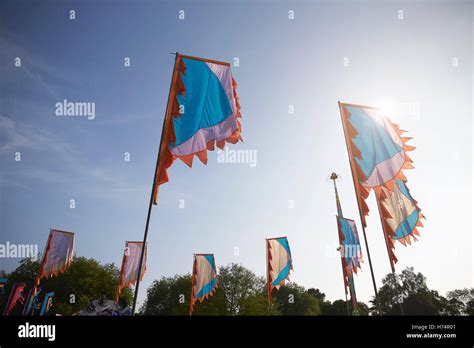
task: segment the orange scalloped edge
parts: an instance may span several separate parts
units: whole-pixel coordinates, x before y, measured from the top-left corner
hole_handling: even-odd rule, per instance
[[[271,294],[273,289],[276,288],[277,290],[288,281],[289,283],[290,281],[290,277],[291,273],[293,270],[293,261],[287,276],[283,279],[281,280],[279,284],[276,285],[272,285],[268,278],[267,280],[268,284],[268,296],[269,302],[271,302],[272,294]],[[271,266],[272,255],[271,250],[271,245],[267,240],[268,256],[268,261],[267,259],[268,266],[268,276],[269,278],[270,271],[273,270]],[[292,257],[291,260],[292,262]]]
[[[346,122],[348,134],[351,142],[350,146],[352,150],[354,159],[353,162],[355,168],[354,169],[357,175],[357,187],[362,199],[358,199],[360,207],[363,227],[367,227],[366,221],[365,217],[369,215],[369,209],[366,200],[372,189],[362,185],[361,182],[367,179],[367,177],[363,172],[355,158],[361,159],[361,152],[354,142],[354,138],[358,135],[358,133],[351,123],[350,120],[350,111],[343,105],[345,111],[344,115],[348,114],[346,117],[348,122]],[[388,121],[388,122],[399,136],[402,143],[402,147],[405,156],[405,160],[398,173],[390,180],[384,183],[384,186],[391,191],[393,190],[393,180],[398,179],[406,182],[407,179],[403,172],[403,169],[412,169],[414,168],[412,160],[406,152],[414,151],[415,147],[407,144],[413,137],[404,137],[402,133],[406,132],[405,130],[401,130],[399,126],[391,121],[388,117],[384,116]]]
[[[128,288],[135,283],[136,285],[137,280],[131,280],[124,284],[123,281],[123,269],[126,259],[127,256],[124,254],[123,256],[121,269],[120,273],[119,284],[116,293],[116,297],[115,302],[117,302],[119,298],[121,292],[123,288]],[[146,261],[143,265],[143,271],[140,277],[139,281],[141,282],[147,269],[146,265]],[[145,247],[145,256],[144,260],[146,260],[147,256],[147,250]]]
[[[62,267],[55,271],[47,273],[43,271],[44,265],[48,260],[49,253],[51,245],[52,238],[52,234],[50,233],[45,251],[44,257],[42,261],[40,266],[40,270],[36,279],[35,286],[39,286],[40,283],[42,278],[44,278],[48,279],[54,276],[58,276],[60,273],[64,273],[73,261],[73,251],[71,255],[66,261]],[[74,247],[74,240],[73,242],[73,249]],[[53,230],[51,231],[55,231],[57,230]]]
[[[11,312],[16,306],[18,302],[23,305],[26,299],[24,293],[26,287],[26,283],[22,282],[20,283],[14,283],[14,285],[17,284],[23,285],[18,293],[16,292],[15,291],[14,295],[18,294],[18,296],[16,299],[13,297],[11,302],[6,304],[8,306],[6,310],[6,315],[9,315]],[[17,287],[15,290],[20,288]]]
[[[195,297],[195,288],[197,276],[197,263],[195,258],[193,265],[192,284],[192,286],[190,304],[190,314],[191,316],[194,309],[194,306],[198,299],[201,304],[205,298],[206,300],[209,296],[213,296],[217,291],[218,285],[219,285],[219,281],[217,273],[215,275],[216,279],[216,283],[211,291],[207,294],[202,297],[198,298]],[[215,269],[214,272],[216,272]]]
[[[232,75],[232,82],[236,111],[235,120],[236,118],[237,128],[228,138],[220,140],[210,140],[207,144],[206,149],[190,154],[183,156],[177,156],[171,153],[169,143],[173,144],[176,140],[172,117],[180,117],[179,104],[177,95],[185,95],[186,91],[182,76],[186,71],[186,66],[180,55],[178,55],[170,95],[170,104],[168,108],[168,113],[163,132],[163,139],[160,150],[160,164],[159,162],[155,182],[153,204],[158,205],[158,194],[160,185],[169,182],[169,177],[167,171],[177,158],[178,158],[191,168],[195,155],[205,165],[207,165],[207,151],[213,151],[216,146],[223,150],[226,142],[234,144],[239,141],[243,141],[241,135],[241,125],[238,118],[241,118],[239,97],[236,91],[237,83]]]
[[[343,269],[343,276],[346,293],[349,285],[348,284],[348,277],[354,275],[354,273],[357,274],[358,268],[362,270],[360,263],[364,262],[361,252],[361,256],[359,259],[359,264],[358,266],[348,267],[346,259],[344,256],[340,256]],[[337,219],[338,229],[338,233],[340,245],[340,248],[343,247],[343,242],[345,239],[345,237],[342,231],[339,221],[339,219]]]
[[[398,241],[406,247],[407,245],[411,245],[413,238],[413,243],[419,240],[415,237],[420,235],[417,227],[424,227],[420,219],[425,219],[425,216],[422,214],[417,201],[412,197],[413,202],[419,214],[418,220],[415,226],[411,232],[406,236],[400,239],[393,239],[392,237],[395,232],[388,223],[388,219],[393,217],[391,215],[385,207],[383,203],[387,198],[387,196],[381,187],[375,188],[376,199],[379,200],[380,216],[382,220],[383,230],[386,235],[386,240],[389,245],[389,255],[395,265],[398,261],[398,260],[394,253],[395,247],[395,241],[399,240]],[[407,191],[411,197],[410,189],[406,186]],[[402,182],[406,183],[406,179]],[[392,182],[392,189],[394,184]]]

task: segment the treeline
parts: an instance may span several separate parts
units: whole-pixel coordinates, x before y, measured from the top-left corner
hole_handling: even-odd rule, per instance
[[[48,315],[71,315],[83,309],[92,300],[96,300],[103,296],[114,300],[118,282],[120,270],[113,264],[102,264],[93,258],[75,257],[69,268],[63,273],[55,277],[47,279],[42,279],[40,286],[41,290],[40,300],[43,298],[44,294],[51,291],[55,293],[53,300],[53,304],[49,311]],[[0,312],[4,310],[13,284],[17,282],[23,282],[27,284],[27,291],[33,287],[39,268],[39,261],[35,261],[31,259],[22,259],[16,269],[10,274],[3,274],[9,280],[4,290],[4,294],[0,296]],[[132,299],[132,293],[130,289],[123,289],[121,296],[130,303]],[[22,304],[17,304],[10,315],[20,315],[22,311]]]
[[[347,315],[347,309],[345,300],[328,301],[324,293],[315,287],[307,289],[292,282],[272,292],[272,303],[268,305],[266,280],[238,263],[219,267],[219,282],[217,294],[195,305],[193,315]],[[400,315],[400,298],[403,302],[403,307],[405,315],[474,315],[474,289],[459,289],[448,292],[445,297],[427,287],[425,277],[411,268],[407,268],[394,277],[391,273],[385,277],[379,291],[380,306],[383,315]],[[114,299],[119,277],[119,269],[113,264],[100,264],[97,260],[80,257],[76,257],[67,271],[57,277],[42,280],[41,285],[44,292],[54,291],[53,305],[49,314],[72,315],[82,309],[92,300],[98,299],[104,296],[110,299]],[[156,279],[147,290],[147,296],[138,313],[144,315],[188,315],[191,285],[191,274]],[[32,288],[39,266],[39,262],[24,258],[13,273],[4,275],[10,279],[0,300],[0,311],[5,307],[13,282],[24,282]],[[373,301],[368,304],[359,302],[358,315],[379,315]],[[131,289],[123,289],[121,297],[130,304],[132,299]],[[22,306],[18,304],[11,314],[20,314]]]

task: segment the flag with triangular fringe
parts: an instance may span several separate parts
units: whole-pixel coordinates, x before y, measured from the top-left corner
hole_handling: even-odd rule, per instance
[[[53,303],[54,292],[49,292],[45,295],[39,315],[42,316],[48,313]]]
[[[74,233],[70,232],[51,229],[43,257],[40,266],[40,270],[36,280],[35,286],[38,286],[42,278],[48,278],[59,274],[65,272],[73,260],[74,252]],[[36,287],[33,294],[35,296]]]
[[[357,311],[358,307],[353,276],[361,266],[361,262],[363,261],[359,237],[355,221],[343,217],[337,216],[338,232],[340,245],[339,250],[341,257],[346,294],[349,292],[351,299],[353,310]]]
[[[198,299],[201,303],[206,298],[213,295],[216,292],[218,284],[217,272],[214,255],[212,254],[195,254],[194,257],[192,277],[192,285],[190,305],[190,314],[191,316],[194,309],[194,304]]]
[[[169,98],[160,147],[160,154],[153,195],[153,202],[157,205],[159,186],[169,181],[167,170],[171,167],[175,159],[179,158],[191,168],[194,156],[198,157],[203,164],[207,164],[207,150],[214,150],[215,145],[223,150],[225,142],[234,144],[242,140],[240,132],[241,128],[239,120],[240,114],[240,106],[236,90],[237,85],[232,75],[229,63],[177,54],[174,69]]]
[[[115,302],[118,302],[120,294],[123,288],[127,288],[136,283],[139,277],[141,281],[146,271],[146,267],[147,249],[145,245],[143,260],[140,278],[138,275],[138,270],[143,247],[143,242],[131,241],[126,241],[121,267],[119,283],[116,294]]]
[[[8,316],[18,302],[22,304],[23,304],[25,299],[25,295],[24,292],[26,287],[26,283],[14,283],[8,300],[5,307],[3,314],[4,316]]]
[[[385,117],[379,109],[368,106],[340,103],[340,110],[351,167],[363,226],[366,227],[366,217],[369,211],[366,200],[371,190],[379,186],[384,186],[391,190],[393,179],[407,180],[402,170],[413,168],[412,161],[406,152],[412,151],[415,147],[405,144],[412,138],[401,136],[405,131]]]
[[[417,241],[416,236],[419,236],[418,227],[423,227],[421,220],[424,217],[416,201],[411,195],[409,190],[404,181],[397,179],[393,181],[392,189],[390,190],[385,187],[380,187],[375,189],[377,201],[378,201],[383,228],[386,234],[390,257],[395,264],[398,261],[394,253],[395,243],[397,240],[405,246],[413,241]]]
[[[25,301],[23,310],[22,315],[28,315],[32,314],[32,313],[36,307],[36,306],[39,301],[39,296],[41,293],[41,288],[33,287],[35,288],[30,289],[26,298],[27,300]]]
[[[361,249],[360,242],[356,225],[355,221],[343,217],[337,216],[338,229],[339,233],[340,247],[340,251],[344,266],[345,270],[347,276],[351,276],[353,273],[357,273],[358,268],[362,268],[360,262],[363,262]]]
[[[267,278],[268,298],[269,304],[271,301],[272,291],[275,287],[277,290],[289,280],[290,273],[293,269],[293,265],[291,253],[287,237],[278,237],[276,238],[270,238],[266,239],[267,253]]]

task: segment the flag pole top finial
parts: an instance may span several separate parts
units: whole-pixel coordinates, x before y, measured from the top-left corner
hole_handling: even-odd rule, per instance
[[[332,172],[329,177],[329,179],[334,181],[337,180],[341,179],[342,177],[336,173],[334,172]]]

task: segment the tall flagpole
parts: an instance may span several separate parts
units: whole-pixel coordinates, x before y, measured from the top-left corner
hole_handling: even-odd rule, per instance
[[[395,266],[393,261],[390,255],[390,250],[388,238],[385,228],[381,213],[380,203],[377,193],[376,195],[377,207],[378,209],[380,220],[382,227],[382,231],[384,235],[384,238],[387,250],[389,260],[393,277],[394,277],[394,281],[397,287],[398,287],[398,283],[397,278],[395,272]],[[400,307],[401,315],[404,316],[404,312],[403,303],[399,302]],[[401,294],[398,290],[397,292],[399,292],[401,296]]]
[[[267,315],[271,314],[270,313],[271,297],[271,287],[269,273],[269,253],[268,240],[266,237],[265,241],[266,255],[266,264],[267,292],[268,302],[267,311]]]
[[[190,314],[188,315],[192,316],[193,308],[193,304],[194,286],[194,271],[196,259],[196,254],[193,254],[193,260],[191,276],[191,289],[190,306]]]
[[[343,217],[342,208],[340,202],[337,188],[336,184],[336,180],[340,178],[337,174],[333,172],[330,177],[330,178],[333,182],[334,186],[336,201],[338,216]],[[345,275],[345,271],[344,266],[342,260],[342,255],[341,258],[341,267],[342,269],[343,281],[345,296],[347,315],[350,316],[350,311],[347,293],[346,280]]]
[[[346,130],[346,126],[343,115],[342,107],[340,102],[338,101],[344,133],[349,159],[353,181],[359,210],[359,214],[361,222],[364,239],[365,244],[371,273],[372,282],[374,290],[375,298],[375,302],[378,309],[379,314],[382,314],[378,297],[378,293],[374,275],[370,252],[367,239],[365,230],[364,221],[359,201],[360,196],[358,192],[356,180],[354,173],[353,163],[352,162],[354,158],[349,145],[349,140],[347,136]]]
[[[160,142],[158,150],[157,160],[156,164],[154,177],[153,181],[153,185],[151,191],[149,204],[147,217],[144,235],[139,265],[134,297],[132,309],[132,316],[135,312],[137,301],[142,267],[143,265],[144,253],[146,246],[149,225],[151,213],[153,202],[154,191],[159,164],[160,162],[161,148],[164,137],[163,136],[167,119],[168,118],[170,98],[171,90],[175,79],[177,58],[178,58],[178,51],[175,54],[175,61],[169,91],[166,112],[164,117],[162,130]]]

